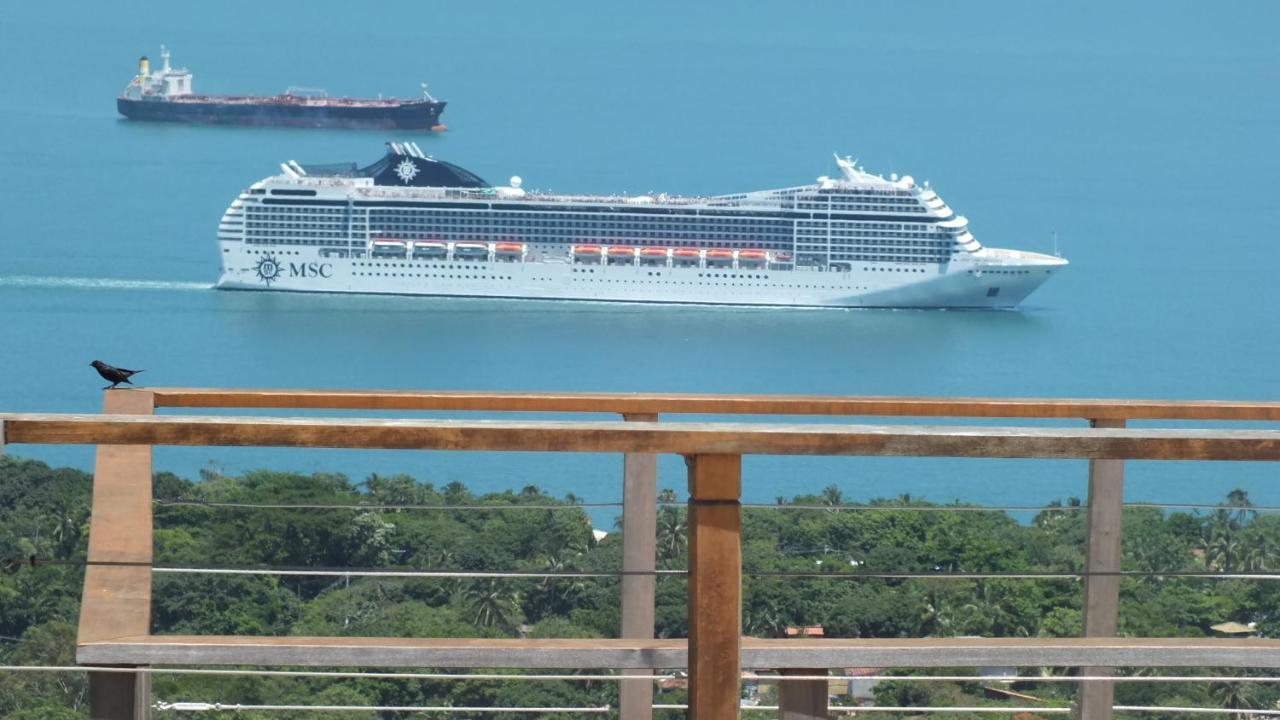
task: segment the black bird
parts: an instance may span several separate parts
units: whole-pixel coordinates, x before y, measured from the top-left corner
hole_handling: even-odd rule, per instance
[[[114,389],[122,382],[133,385],[129,378],[134,375],[144,371],[140,370],[129,370],[112,366],[99,360],[96,360],[89,364],[95,368],[99,375],[104,379],[113,383],[109,386],[106,386],[102,389]]]

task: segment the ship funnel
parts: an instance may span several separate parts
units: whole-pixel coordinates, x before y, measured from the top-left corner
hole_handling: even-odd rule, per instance
[[[303,176],[307,174],[304,168],[298,163],[294,160],[289,160],[288,165],[299,174]]]
[[[149,58],[145,55],[140,57],[139,62],[139,75],[143,80],[149,77]]]
[[[410,140],[410,144],[414,149],[418,157],[424,159],[428,159],[425,154],[417,144],[416,142]]]
[[[296,179],[302,177],[286,163],[281,163],[280,166],[282,173],[291,178]]]

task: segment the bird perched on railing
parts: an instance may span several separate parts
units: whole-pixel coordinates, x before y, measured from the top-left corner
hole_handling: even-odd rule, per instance
[[[140,370],[131,370],[115,367],[99,360],[95,360],[89,364],[95,368],[99,375],[104,379],[112,383],[102,389],[114,389],[122,382],[132,385],[133,384],[129,378],[134,375],[144,371]]]

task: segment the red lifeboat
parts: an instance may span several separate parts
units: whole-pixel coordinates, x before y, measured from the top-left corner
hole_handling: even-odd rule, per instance
[[[523,255],[526,246],[522,243],[510,242],[500,242],[496,244],[495,252],[500,255]]]
[[[739,265],[743,267],[758,267],[764,265],[768,259],[767,251],[756,249],[745,249],[738,252]]]
[[[601,257],[602,249],[601,245],[587,244],[577,245],[572,247],[572,254],[575,259],[586,260],[597,260]]]

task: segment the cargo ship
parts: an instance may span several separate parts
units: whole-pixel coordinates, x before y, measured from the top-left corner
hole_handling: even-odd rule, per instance
[[[157,72],[151,72],[149,58],[140,57],[138,73],[117,99],[118,112],[132,120],[182,122],[191,123],[330,128],[416,129],[442,131],[447,128],[439,120],[447,102],[431,97],[422,83],[422,97],[417,99],[329,97],[322,89],[290,88],[280,95],[271,96],[200,95],[192,91],[192,72],[185,68],[172,68],[168,49],[161,46],[163,67]]]
[[[804,185],[712,196],[561,194],[525,190],[520,176],[496,186],[460,166],[428,156],[413,141],[389,143],[386,155],[370,165],[281,163],[280,173],[251,184],[233,200],[221,220],[217,234],[222,270],[217,286],[226,289],[695,304],[827,307],[1012,308],[1069,264],[1061,256],[982,246],[959,215],[929,186],[908,176],[885,178],[866,171],[848,157],[835,158],[841,174]]]

